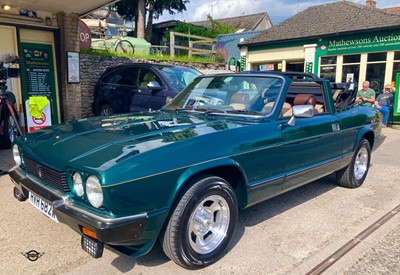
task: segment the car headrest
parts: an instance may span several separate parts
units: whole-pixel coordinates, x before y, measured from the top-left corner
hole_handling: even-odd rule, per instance
[[[238,103],[247,104],[249,101],[249,95],[245,93],[234,93],[236,94],[232,95],[231,99],[231,103]]]
[[[310,94],[297,94],[294,100],[294,105],[313,105],[315,108],[316,103],[316,99],[314,95]]]

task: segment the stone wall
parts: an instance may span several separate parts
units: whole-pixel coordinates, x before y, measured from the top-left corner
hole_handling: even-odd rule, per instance
[[[79,99],[75,99],[74,102],[80,102],[80,112],[63,112],[66,114],[71,114],[65,116],[65,120],[76,119],[86,117],[93,116],[91,105],[92,105],[94,92],[94,86],[97,81],[106,68],[112,66],[134,62],[141,63],[157,63],[179,65],[195,68],[203,72],[208,70],[212,71],[223,70],[225,69],[225,64],[204,63],[190,62],[166,61],[147,59],[140,59],[111,56],[104,56],[85,54],[80,54],[80,84],[69,84],[66,86],[73,85],[79,85],[81,93]],[[67,106],[68,109],[71,106]],[[77,117],[76,114],[80,114]]]

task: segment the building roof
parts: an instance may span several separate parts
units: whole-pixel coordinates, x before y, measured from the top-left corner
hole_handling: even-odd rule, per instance
[[[238,43],[239,45],[241,39],[245,40],[253,37],[261,33],[263,31],[251,31],[247,32],[241,32],[237,33],[227,34],[218,35],[217,38],[217,47],[221,46],[225,49],[226,49],[228,57],[233,57],[237,60],[239,60],[240,56],[240,50],[238,46]]]
[[[400,7],[393,7],[389,8],[386,8],[385,10],[393,12],[400,13]]]
[[[400,27],[400,14],[385,10],[376,8],[369,8],[364,5],[357,4],[346,1],[339,1],[333,3],[315,6],[309,8],[284,21],[279,24],[273,26],[256,37],[249,39],[240,44],[242,46],[263,44],[273,42],[291,41],[295,40],[328,36],[335,35],[340,35],[359,32],[364,32],[368,30],[373,30],[384,29],[390,27]]]
[[[238,30],[250,31],[262,29],[264,30],[270,28],[272,25],[272,23],[267,12],[261,13],[234,17],[230,18],[216,19],[215,20],[223,24],[229,24],[234,26]],[[192,24],[209,28],[211,27],[211,23],[210,19],[205,21],[189,22]]]

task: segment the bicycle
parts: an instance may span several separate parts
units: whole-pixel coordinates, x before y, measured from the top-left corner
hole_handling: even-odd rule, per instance
[[[13,73],[12,77],[16,77],[19,73],[19,69],[4,67],[4,63],[14,64],[19,62],[19,57],[12,54],[0,54],[0,120],[0,146],[4,148],[10,148],[11,145],[18,136],[23,134],[19,126],[17,116],[17,112],[15,106],[16,102],[14,94],[10,91],[7,90],[6,82],[9,77],[9,72]]]
[[[135,46],[128,40],[130,39],[126,37],[116,36],[118,37],[92,39],[92,47],[95,49],[105,50],[108,51],[115,51],[116,53],[127,54],[131,54],[131,55],[135,53]]]

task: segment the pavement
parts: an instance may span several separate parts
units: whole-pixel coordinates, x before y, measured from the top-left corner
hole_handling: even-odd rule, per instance
[[[7,175],[0,176],[0,207],[1,211],[0,236],[0,274],[162,274],[203,274],[207,273],[220,274],[336,274],[400,274],[400,184],[400,172],[398,161],[400,154],[400,129],[386,128],[382,131],[387,137],[385,142],[372,156],[371,167],[366,180],[362,187],[355,189],[337,187],[334,177],[327,177],[264,202],[243,211],[240,216],[237,230],[228,253],[218,262],[202,270],[190,271],[181,268],[168,259],[157,245],[148,255],[135,259],[106,248],[102,259],[93,259],[80,249],[80,236],[66,226],[51,221],[26,202],[22,203],[15,200],[12,195],[12,183]],[[0,170],[7,171],[14,167],[11,150],[0,150]],[[34,262],[29,261],[20,254],[32,249],[45,253],[41,258]],[[310,272],[327,259],[334,264],[321,272]],[[349,243],[356,244],[350,249],[344,251],[340,248]]]

